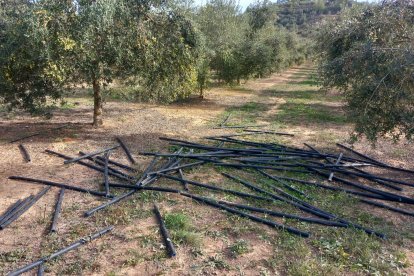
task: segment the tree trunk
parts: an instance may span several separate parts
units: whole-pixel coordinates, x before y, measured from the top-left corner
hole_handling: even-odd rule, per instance
[[[204,99],[204,94],[203,87],[201,84],[200,87],[199,91],[200,91],[199,97],[200,99]]]
[[[102,125],[103,125],[102,114],[102,100],[101,89],[100,85],[99,80],[94,79],[93,81],[94,101],[94,105],[93,122],[93,126],[98,127]]]

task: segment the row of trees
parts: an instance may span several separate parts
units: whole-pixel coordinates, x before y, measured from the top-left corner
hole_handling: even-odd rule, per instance
[[[116,79],[121,80],[134,80],[146,88],[149,98],[160,101],[166,101],[190,94],[196,82],[195,65],[198,53],[197,40],[193,26],[186,18],[175,12],[163,0],[105,0],[93,1],[85,0],[73,1],[49,0],[29,1],[17,0],[12,1],[8,0],[0,2],[3,15],[1,21],[2,30],[0,40],[0,98],[11,107],[20,107],[33,110],[45,104],[49,98],[58,99],[62,97],[64,89],[73,84],[87,83],[94,88],[94,117],[93,124],[97,126],[102,124],[102,87]]]
[[[306,40],[300,40],[296,34],[276,25],[277,11],[269,0],[259,1],[249,6],[242,14],[236,0],[213,0],[194,12],[194,20],[205,40],[204,56],[208,61],[210,68],[215,72],[218,79],[227,83],[240,83],[240,79],[246,79],[266,76],[272,73],[295,63],[303,62],[309,54]],[[199,83],[200,87],[206,84]]]
[[[166,1],[162,0],[65,0],[0,0],[0,88],[0,100],[12,108],[23,108],[34,110],[45,105],[48,101],[61,99],[68,87],[85,83],[94,88],[94,125],[102,125],[102,88],[114,80],[122,81],[139,86],[148,101],[169,102],[186,97],[198,88],[201,97],[212,77],[229,84],[238,83],[243,79],[265,76],[289,65],[303,61],[307,55],[305,43],[300,41],[296,34],[275,25],[276,14],[269,1],[260,1],[250,7],[245,13],[241,12],[236,0],[212,0],[202,7],[196,7],[193,0]]]
[[[345,95],[348,105],[349,116],[355,123],[355,138],[363,134],[373,142],[380,136],[390,135],[397,140],[402,136],[412,140],[414,132],[414,5],[412,0],[386,0],[381,3],[350,9],[334,21],[328,22],[320,33],[318,40],[318,49],[321,49],[321,77],[326,88],[338,88]]]

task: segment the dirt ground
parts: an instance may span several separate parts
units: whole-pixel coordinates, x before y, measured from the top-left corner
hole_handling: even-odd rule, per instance
[[[286,100],[275,93],[267,93],[272,87],[306,80],[313,68],[304,66],[292,68],[280,74],[275,74],[268,78],[250,81],[237,88],[214,88],[206,92],[205,99],[192,98],[186,101],[165,106],[107,100],[104,109],[104,126],[98,129],[91,127],[92,111],[92,100],[87,98],[70,98],[71,108],[53,109],[51,118],[31,117],[24,113],[0,112],[0,213],[17,200],[40,191],[43,186],[8,180],[8,176],[19,175],[49,180],[94,189],[101,180],[101,175],[79,165],[64,165],[62,159],[46,154],[45,148],[74,156],[80,151],[90,152],[113,145],[116,137],[120,137],[130,148],[137,160],[137,168],[142,171],[151,159],[137,154],[142,151],[167,151],[169,145],[157,138],[161,136],[178,137],[190,140],[198,140],[205,136],[235,133],[235,130],[213,129],[223,118],[226,110],[249,103],[260,103],[268,108],[257,117],[256,123],[269,125],[268,129],[279,130],[295,134],[295,138],[286,139],[291,144],[302,146],[304,142],[316,145],[322,150],[335,149],[335,142],[347,143],[351,128],[350,124],[278,124],[276,128],[272,121]],[[193,218],[193,231],[203,236],[200,252],[185,244],[178,247],[178,256],[172,260],[162,256],[162,243],[157,234],[157,224],[151,213],[151,198],[137,197],[118,208],[87,219],[82,216],[83,212],[102,203],[102,199],[67,190],[57,234],[48,234],[51,218],[58,192],[58,188],[53,188],[26,213],[9,227],[0,232],[0,274],[4,274],[57,249],[80,237],[111,223],[117,224],[114,233],[92,243],[56,262],[52,262],[46,270],[47,274],[99,275],[282,275],[290,273],[269,264],[269,259],[275,252],[275,248],[266,237],[274,235],[274,230],[264,227],[257,228],[250,222],[238,219],[174,195],[165,195],[160,206],[163,212],[180,210]],[[404,141],[395,144],[391,141],[383,139],[373,149],[365,139],[354,144],[355,149],[394,166],[414,169],[414,144]],[[397,228],[401,225],[413,225],[413,219],[398,215],[376,208],[364,206],[368,210],[394,224]],[[407,239],[401,248],[410,264],[398,273],[414,276],[414,257],[412,240]],[[239,239],[249,240],[250,250],[238,258],[229,257],[226,252],[229,246]],[[18,143],[23,143],[31,154],[32,162],[25,164],[18,147]],[[121,151],[114,151],[111,157],[126,164],[127,160]],[[14,143],[7,142],[39,131],[40,135]],[[390,173],[386,174],[409,181],[414,179],[407,174]],[[340,102],[333,102],[328,106],[339,113],[343,112]],[[414,189],[406,189],[405,196],[414,197]],[[230,119],[231,123],[238,124],[238,116]],[[204,179],[202,172],[195,172],[196,177]],[[219,232],[223,229],[228,229],[225,237]],[[339,269],[332,274],[342,273]]]

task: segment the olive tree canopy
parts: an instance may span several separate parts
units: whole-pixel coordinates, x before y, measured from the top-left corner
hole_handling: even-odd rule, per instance
[[[373,142],[379,137],[389,135],[396,140],[403,136],[409,139],[413,139],[414,129],[414,3],[409,0],[400,0],[398,1],[383,1],[382,3],[349,10],[336,21],[326,24],[319,35],[317,48],[320,52],[321,62],[320,71],[324,86],[328,88],[338,88],[345,95],[350,118],[355,124],[355,138],[363,134]]]

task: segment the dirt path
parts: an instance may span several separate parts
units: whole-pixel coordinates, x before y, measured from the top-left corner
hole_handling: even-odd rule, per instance
[[[159,140],[158,136],[176,136],[191,139],[231,132],[232,131],[212,129],[218,123],[219,117],[226,109],[248,103],[262,100],[258,95],[259,90],[269,87],[274,83],[286,79],[297,70],[293,68],[281,75],[277,74],[268,79],[248,82],[245,89],[221,88],[212,89],[207,92],[206,99],[201,101],[196,97],[185,102],[163,106],[135,103],[108,101],[105,105],[105,126],[97,130],[90,126],[92,115],[92,101],[88,98],[71,98],[67,100],[74,107],[54,110],[52,118],[31,117],[26,114],[18,112],[10,114],[5,112],[0,113],[0,212],[17,200],[38,192],[43,187],[8,180],[9,175],[23,175],[43,179],[50,179],[57,182],[68,183],[94,189],[96,179],[99,175],[86,168],[74,165],[70,166],[63,165],[61,160],[44,153],[45,148],[70,154],[80,151],[91,151],[113,145],[115,136],[121,137],[130,147],[133,152],[157,150],[164,149],[167,145]],[[19,255],[16,259],[28,260],[41,254],[38,241],[42,240],[47,230],[50,215],[53,210],[57,189],[54,188],[23,216],[10,227],[0,233],[0,253],[10,252]],[[68,190],[66,206],[83,205],[82,209],[93,206],[97,202]],[[35,133],[42,134],[22,141],[32,157],[32,163],[25,163],[18,148],[19,142],[10,144],[6,142]],[[71,224],[82,223],[80,210],[75,212],[76,219],[71,218]],[[115,153],[114,158],[127,163],[122,153]],[[71,226],[64,223],[59,227],[65,231]],[[137,157],[141,167],[147,158]],[[27,250],[20,251],[15,248],[27,247]],[[63,126],[66,128],[52,131]]]
[[[192,139],[210,135],[233,132],[229,130],[222,130],[212,129],[218,122],[218,118],[226,109],[236,106],[241,106],[246,103],[264,101],[258,95],[261,90],[269,87],[275,83],[287,80],[292,74],[296,73],[298,69],[293,68],[281,74],[277,74],[267,79],[247,82],[246,89],[215,88],[207,92],[204,101],[197,98],[190,99],[186,102],[162,106],[135,103],[117,102],[107,102],[105,106],[105,125],[99,129],[95,129],[89,126],[92,116],[91,99],[79,98],[72,98],[67,101],[79,103],[74,109],[60,109],[53,112],[53,117],[48,120],[30,117],[22,113],[8,115],[9,118],[0,120],[0,138],[2,157],[0,161],[0,196],[5,199],[0,202],[0,210],[16,200],[24,197],[40,189],[35,186],[29,186],[15,183],[7,180],[7,176],[24,172],[35,177],[46,176],[53,176],[57,170],[63,170],[64,174],[59,173],[59,181],[72,180],[72,172],[64,169],[56,159],[44,153],[45,148],[63,152],[92,151],[112,144],[115,136],[119,136],[129,144],[133,152],[160,149],[166,145],[157,138],[161,136],[174,136]],[[30,152],[33,161],[25,165],[17,145],[20,143],[6,144],[11,140],[34,133],[42,133],[41,135],[21,141]],[[76,172],[80,179],[90,173],[88,170],[81,170]],[[56,131],[52,130],[63,126],[67,127]],[[123,159],[121,155],[116,157]]]

